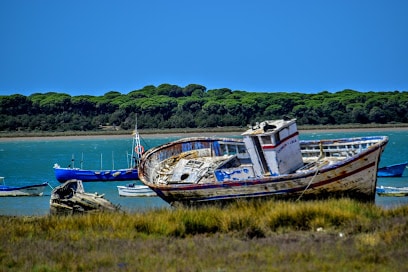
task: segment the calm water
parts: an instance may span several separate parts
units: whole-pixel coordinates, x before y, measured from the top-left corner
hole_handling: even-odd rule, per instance
[[[61,184],[54,178],[53,165],[57,163],[64,167],[72,163],[70,159],[74,156],[75,167],[80,167],[83,159],[83,168],[90,169],[111,169],[126,168],[128,164],[127,154],[130,150],[132,139],[128,137],[110,139],[108,137],[101,139],[71,140],[24,140],[0,142],[0,176],[4,176],[7,185],[25,185],[47,181],[53,187]],[[300,134],[300,139],[322,139],[374,135],[389,135],[389,142],[381,159],[380,166],[402,162],[408,160],[408,130],[405,131],[351,132],[324,132],[318,133],[304,132]],[[89,182],[84,184],[86,192],[97,192],[103,195],[114,204],[118,204],[126,211],[139,211],[157,207],[168,207],[170,206],[158,197],[140,198],[127,198],[119,197],[116,186],[125,184],[129,182]],[[0,215],[45,215],[49,213],[49,203],[51,187],[45,189],[45,195],[41,197],[0,197]],[[376,196],[376,204],[383,207],[391,207],[408,203],[408,197],[380,197]],[[378,185],[391,186],[408,186],[408,169],[401,178],[378,178]],[[147,149],[182,137],[164,137],[162,138],[143,138],[142,143]]]

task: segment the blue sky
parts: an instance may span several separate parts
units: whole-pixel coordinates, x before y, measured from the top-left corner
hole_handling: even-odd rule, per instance
[[[209,89],[222,88],[258,92],[288,92],[317,93],[323,91],[336,92],[347,88],[362,91],[408,91],[408,1],[402,0],[286,0],[207,0],[203,1],[173,0],[151,0],[147,1],[129,0],[108,1],[104,0],[0,0],[0,95],[60,92],[72,95],[102,95],[109,91],[117,91],[125,94],[148,85],[173,84],[183,87],[191,83],[204,85]]]

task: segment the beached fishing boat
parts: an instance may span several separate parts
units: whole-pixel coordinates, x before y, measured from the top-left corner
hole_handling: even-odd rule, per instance
[[[179,204],[194,205],[202,203],[221,202],[236,199],[267,198],[302,200],[347,197],[363,201],[373,202],[375,198],[378,164],[382,153],[388,141],[386,136],[300,141],[295,119],[268,121],[259,123],[242,134],[243,139],[227,138],[197,137],[180,139],[151,149],[143,155],[139,167],[139,177],[142,182],[156,192],[159,197],[173,205]]]
[[[379,168],[377,173],[378,177],[400,177],[403,175],[404,171],[408,164],[408,162],[403,162],[405,163],[401,163],[387,166]]]
[[[76,179],[80,180],[84,182],[101,181],[119,181],[138,180],[138,172],[137,168],[142,154],[144,152],[144,148],[140,142],[140,138],[136,124],[133,134],[132,148],[130,154],[128,154],[128,168],[108,170],[109,169],[99,170],[89,170],[81,168],[75,168],[74,163],[74,159],[71,159],[71,163],[69,167],[63,168],[58,164],[54,164],[54,173],[57,180],[62,183],[72,179]],[[101,159],[101,165],[102,163],[102,157]],[[81,160],[82,165],[83,160]]]
[[[376,191],[379,196],[384,196],[399,197],[408,196],[408,187],[397,187],[385,186],[381,186],[376,188]]]
[[[119,196],[126,197],[144,197],[157,196],[155,192],[145,185],[131,183],[124,186],[117,186]]]
[[[42,196],[46,187],[48,186],[48,183],[46,182],[38,184],[34,184],[21,186],[10,186],[5,184],[5,179],[4,177],[0,177],[0,197],[3,196]]]
[[[78,180],[70,180],[54,188],[51,193],[50,204],[50,210],[52,214],[64,214],[85,213],[107,211],[118,211],[119,207],[113,204],[108,200],[104,198],[104,196],[97,193],[86,193],[83,186],[82,181]]]

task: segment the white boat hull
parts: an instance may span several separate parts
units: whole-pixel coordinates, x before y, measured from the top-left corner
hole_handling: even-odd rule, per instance
[[[136,185],[132,186],[117,186],[118,190],[119,196],[126,197],[146,197],[157,196],[156,193],[147,186],[145,185]]]

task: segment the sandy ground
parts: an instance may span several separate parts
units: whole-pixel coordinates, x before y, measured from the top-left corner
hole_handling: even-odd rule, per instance
[[[77,136],[53,136],[31,137],[0,137],[0,142],[23,141],[49,141],[53,140],[92,139],[118,139],[129,138],[132,136],[127,134],[121,135],[93,135],[85,136],[87,135]],[[190,137],[205,136],[209,137],[214,136],[225,137],[239,135],[244,131],[238,131],[236,132],[209,132],[179,133],[171,133],[149,134],[145,134],[141,133],[141,137],[147,139],[159,138],[166,137]],[[357,132],[384,131],[408,131],[408,127],[397,127],[395,128],[362,128],[340,129],[320,129],[300,130],[299,133],[315,133],[324,131],[325,132],[331,131],[332,132],[341,132],[350,131]]]

